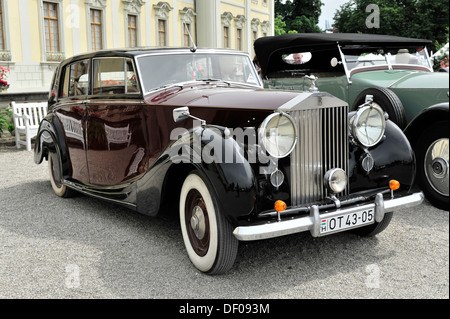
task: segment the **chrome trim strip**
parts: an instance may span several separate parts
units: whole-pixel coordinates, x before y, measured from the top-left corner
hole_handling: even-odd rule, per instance
[[[239,226],[234,229],[233,234],[238,240],[245,241],[251,241],[272,238],[301,232],[310,231],[313,237],[319,236],[319,229],[321,219],[338,216],[362,210],[371,209],[375,209],[375,218],[377,222],[381,221],[384,216],[384,212],[392,212],[397,209],[414,207],[421,204],[424,199],[424,195],[421,191],[407,196],[391,199],[383,199],[383,195],[378,193],[374,202],[359,206],[353,206],[343,209],[337,209],[333,211],[320,214],[317,206],[311,207],[309,216],[293,219],[277,222],[273,222],[262,225],[250,226]]]

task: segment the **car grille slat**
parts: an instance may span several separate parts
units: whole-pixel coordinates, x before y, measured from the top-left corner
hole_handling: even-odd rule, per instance
[[[292,205],[300,205],[320,200],[329,195],[327,190],[324,186],[324,176],[327,171],[334,168],[340,168],[344,170],[348,173],[348,106],[343,107],[323,108],[293,111],[289,114],[294,118],[298,128],[298,142],[291,156],[291,170],[290,177]],[[348,188],[341,194],[337,196],[343,196],[348,195]]]

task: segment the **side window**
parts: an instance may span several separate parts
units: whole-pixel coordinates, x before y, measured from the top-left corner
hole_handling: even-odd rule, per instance
[[[88,95],[89,87],[89,60],[83,60],[71,64],[67,66],[62,70],[61,75],[61,80],[60,82],[61,88],[59,91],[59,98],[72,97],[79,97]]]
[[[136,75],[133,63],[131,59],[121,58],[101,58],[99,59],[95,59],[93,63],[94,71],[94,78],[93,95],[99,95],[126,94],[139,93],[139,87],[138,87]]]

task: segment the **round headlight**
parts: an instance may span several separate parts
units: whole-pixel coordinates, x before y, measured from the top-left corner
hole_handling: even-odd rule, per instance
[[[357,112],[353,120],[352,125],[352,131],[354,136],[359,143],[366,147],[370,147],[374,146],[379,143],[385,134],[386,122],[383,111],[381,107],[374,105],[361,107]]]
[[[261,125],[259,132],[260,137],[260,141],[265,150],[273,157],[278,158],[283,158],[289,155],[293,150],[297,142],[297,129],[293,119],[288,115],[284,113],[274,113],[266,118]]]

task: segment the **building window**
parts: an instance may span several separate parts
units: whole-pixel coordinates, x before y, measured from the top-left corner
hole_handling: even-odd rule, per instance
[[[158,20],[158,32],[159,46],[163,47],[166,46],[166,20]]]
[[[242,50],[242,29],[237,29],[236,32],[236,41],[237,39],[236,45],[237,45],[236,49],[238,50]]]
[[[191,25],[186,23],[185,25],[184,23],[184,29],[183,27],[184,32],[183,39],[184,45],[185,47],[189,47],[190,45],[190,35]]]
[[[233,17],[232,13],[228,12],[224,12],[221,16],[221,21],[223,36],[223,48],[230,48],[230,31],[231,23],[234,17]]]
[[[38,13],[39,19],[39,31],[41,54],[41,62],[59,62],[65,59],[64,52],[65,47],[64,42],[64,33],[62,32],[63,24],[63,14],[64,10],[63,5],[63,0],[50,0],[46,1],[38,0],[39,9]],[[2,19],[6,19],[4,15]],[[6,3],[5,1],[1,1]]]
[[[8,5],[8,1],[0,0],[0,61],[12,61],[12,56],[10,50],[10,37],[9,28]]]
[[[169,46],[167,35],[169,33],[168,26],[170,16],[170,12],[174,9],[166,2],[161,1],[152,7],[155,9],[155,13],[157,24],[156,26],[158,43],[156,43],[160,46]]]
[[[243,36],[244,32],[243,31],[245,27],[245,16],[241,15],[237,15],[236,18],[234,18],[236,30],[236,49],[241,51],[244,50],[243,43]]]
[[[128,15],[128,41],[129,47],[137,47],[137,16],[133,15]]]
[[[142,7],[146,2],[143,0],[121,0],[123,4],[124,8],[125,26],[126,32],[125,41],[127,47],[137,47],[141,45],[140,39],[141,35],[140,21],[140,16]]]
[[[46,48],[47,53],[52,52],[60,52],[59,32],[58,9],[58,4],[50,2],[43,2],[44,16],[44,28]]]
[[[257,18],[253,18],[251,22],[252,37],[253,43],[257,38],[258,40],[259,34],[259,28],[261,24],[260,20]]]
[[[105,27],[107,17],[106,12],[107,0],[84,0],[86,7],[86,17],[87,42],[89,51],[94,51],[108,48],[107,43]]]
[[[10,50],[9,35],[9,31],[8,27],[9,23],[8,14],[8,1],[0,0],[0,61],[12,61],[12,56]]]
[[[189,47],[196,43],[194,36],[196,35],[192,32],[192,26],[193,26],[195,22],[195,18],[196,14],[192,8],[191,8],[186,7],[179,11],[179,12],[181,19],[182,28],[183,40],[183,44],[185,47]],[[192,42],[191,40],[192,37]]]
[[[97,51],[95,50],[100,50],[103,48],[102,37],[102,10],[92,9],[90,10],[91,22],[91,46],[92,50]]]
[[[226,48],[230,48],[229,41],[229,27],[225,26],[223,29],[223,37],[224,35],[223,43],[223,47]]]
[[[3,7],[2,9],[3,2],[4,1],[0,0],[0,50],[2,50],[2,51],[6,49],[4,33],[3,13]]]
[[[263,21],[261,24],[262,35],[265,37],[266,36],[268,36],[270,29],[270,22],[268,21]]]

